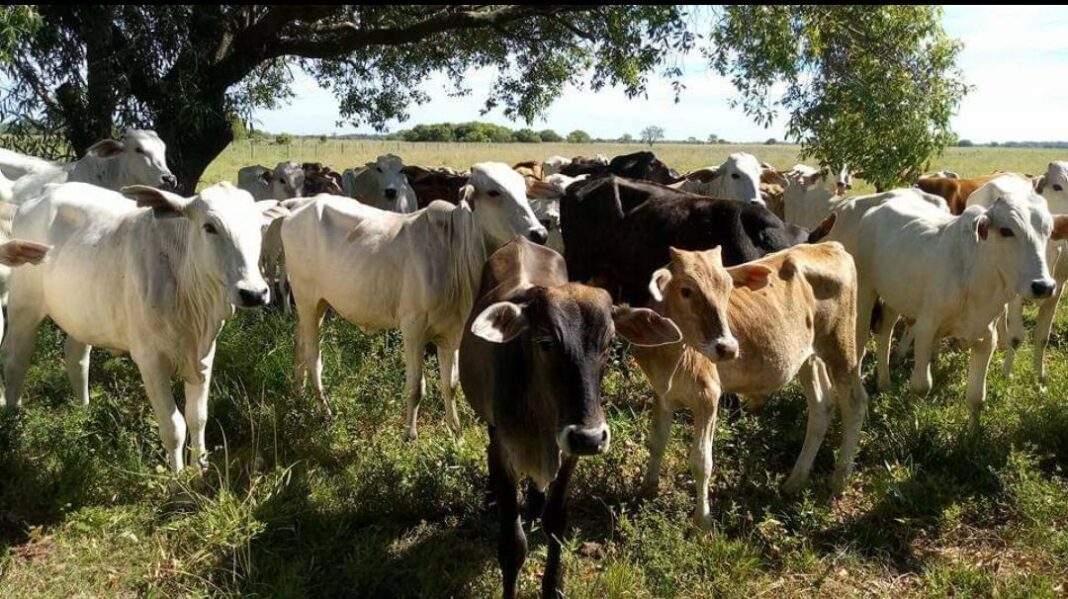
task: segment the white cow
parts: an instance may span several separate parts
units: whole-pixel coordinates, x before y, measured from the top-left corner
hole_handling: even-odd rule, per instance
[[[428,341],[436,344],[449,425],[457,434],[461,425],[455,410],[456,356],[486,257],[519,234],[544,244],[547,235],[527,204],[523,178],[504,163],[483,163],[472,166],[470,180],[457,207],[439,200],[413,214],[396,214],[335,196],[320,195],[312,199],[285,202],[294,212],[282,222],[282,237],[299,320],[296,341],[295,385],[302,390],[309,374],[316,396],[329,410],[321,378],[322,366],[319,349],[319,327],[328,304],[342,317],[366,330],[399,328],[404,338],[407,407],[406,422],[408,438],[417,436],[417,410],[425,390],[422,370],[424,346]]]
[[[830,169],[818,169],[802,164],[797,164],[784,174],[788,182],[784,196],[784,222],[811,229],[815,228],[829,216],[836,203],[844,197],[844,193],[852,188],[852,176],[847,168],[839,169],[837,177],[833,176]]]
[[[305,179],[305,173],[301,165],[291,161],[278,162],[273,171],[261,165],[242,167],[238,172],[238,187],[250,193],[257,202],[275,202],[302,196]],[[269,285],[277,291],[275,298],[287,314],[290,310],[290,303],[280,231],[277,223],[264,231],[260,267]]]
[[[418,207],[418,200],[403,171],[404,164],[401,158],[392,154],[379,155],[375,162],[370,162],[358,169],[346,169],[342,174],[342,185],[345,195],[366,204],[384,210],[402,213],[414,212]]]
[[[2,345],[6,386],[3,405],[18,406],[39,323],[48,316],[68,335],[65,346],[67,373],[82,405],[88,402],[89,351],[94,345],[130,353],[140,371],[157,419],[171,469],[181,471],[187,424],[190,437],[190,463],[199,466],[205,458],[204,432],[216,337],[235,306],[252,307],[264,305],[270,293],[256,266],[260,252],[262,220],[285,214],[281,207],[254,203],[249,194],[224,181],[189,199],[147,186],[131,186],[118,193],[81,183],[47,186],[41,196],[23,205],[15,218],[15,235],[55,246],[43,266],[18,268],[13,272],[9,308],[10,330]],[[170,391],[175,375],[185,383],[184,419]]]
[[[761,163],[750,153],[733,153],[721,165],[696,170],[684,175],[685,180],[670,186],[684,191],[721,199],[749,202],[766,205],[760,194],[760,186],[762,170]]]
[[[527,191],[527,198],[536,217],[546,228],[549,234],[546,245],[559,253],[563,254],[564,247],[560,223],[560,200],[565,194],[568,187],[573,184],[588,179],[588,174],[572,177],[558,173],[546,177],[541,181],[528,182]]]
[[[542,162],[542,173],[544,178],[551,175],[559,174],[562,167],[571,163],[573,159],[557,155],[554,155],[549,157]]]
[[[930,361],[935,344],[942,337],[957,338],[969,344],[971,349],[967,395],[973,424],[978,424],[978,415],[985,398],[985,378],[996,339],[994,323],[1008,301],[1018,294],[1028,298],[1049,297],[1055,288],[1045,261],[1045,246],[1052,233],[1056,238],[1068,234],[1068,216],[1051,217],[1041,197],[1015,194],[996,200],[989,208],[970,206],[959,216],[953,216],[922,200],[922,194],[912,190],[898,190],[845,201],[836,209],[837,221],[826,239],[840,241],[854,257],[858,269],[857,346],[863,351],[869,336],[873,307],[882,299],[878,328],[877,357],[879,390],[889,388],[889,353],[892,328],[900,315],[913,323],[915,363],[911,383],[914,392],[923,395],[931,389]]]
[[[8,151],[0,151],[0,172],[13,181],[11,202],[22,203],[39,194],[45,185],[53,183],[76,182],[89,183],[112,190],[117,190],[124,186],[140,184],[168,188],[174,188],[178,181],[166,165],[166,145],[153,130],[128,129],[121,140],[106,139],[93,144],[81,159],[71,163],[50,162]]]
[[[302,196],[305,174],[300,164],[290,161],[278,163],[275,168],[271,170],[261,165],[247,166],[238,170],[238,187],[249,192],[256,201],[273,199],[279,201]]]
[[[1030,179],[1014,174],[1000,176],[984,184],[967,198],[967,205],[990,206],[1000,197],[1012,194],[1026,196],[1036,191],[1045,199],[1050,211],[1055,214],[1068,214],[1068,192],[1064,191],[1068,183],[1068,162],[1053,162],[1048,165],[1046,173],[1033,183]],[[1068,277],[1068,257],[1061,257],[1068,245],[1063,241],[1050,241],[1046,253],[1047,262],[1057,286],[1050,297],[1039,300],[1039,308],[1035,328],[1034,368],[1041,382],[1045,383],[1044,359],[1058,302],[1063,292],[1064,284]],[[1018,296],[1010,302],[1004,319],[999,320],[999,344],[1004,351],[1004,371],[1006,376],[1010,376],[1017,348],[1023,341],[1026,335],[1023,319],[1023,299]]]

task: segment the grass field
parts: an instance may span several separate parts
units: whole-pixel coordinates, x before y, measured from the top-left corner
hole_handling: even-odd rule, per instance
[[[339,413],[326,420],[313,403],[290,393],[293,319],[276,313],[243,312],[227,325],[219,341],[208,428],[211,468],[201,477],[165,473],[155,422],[136,369],[128,358],[94,351],[89,409],[75,407],[62,365],[59,333],[47,327],[40,337],[23,410],[0,413],[0,597],[237,596],[493,597],[499,593],[495,515],[483,508],[485,434],[463,404],[464,439],[454,442],[445,427],[435,365],[428,363],[428,389],[417,442],[403,441],[403,369],[399,334],[365,334],[329,316],[323,330],[325,382]],[[567,592],[572,597],[944,596],[1053,597],[1068,593],[1068,323],[1062,309],[1049,351],[1050,384],[1039,391],[1025,346],[1011,381],[993,366],[981,431],[968,433],[964,389],[966,356],[946,345],[935,371],[935,392],[925,398],[910,397],[907,364],[894,364],[894,390],[873,396],[851,486],[837,498],[827,489],[838,432],[833,428],[818,459],[810,488],[793,498],[778,491],[804,439],[804,401],[795,385],[773,396],[760,414],[723,410],[716,437],[712,500],[714,532],[701,534],[688,525],[695,487],[686,467],[691,418],[678,414],[657,499],[640,501],[637,493],[645,460],[650,390],[621,347],[606,378],[605,399],[614,442],[608,455],[581,461],[571,495],[571,527],[565,559]],[[624,146],[426,145],[356,142],[311,153],[309,143],[295,159],[317,159],[341,169],[388,149],[415,163],[464,167],[479,160],[622,152]],[[994,169],[1042,171],[1055,152],[1033,150],[955,149],[934,165],[977,175]],[[210,168],[206,182],[235,177],[237,166],[286,158],[286,147],[257,147],[254,161],[247,146],[232,148]],[[683,169],[716,162],[739,146],[656,146],[667,164]],[[521,584],[523,596],[535,596],[547,546],[536,526]],[[795,162],[795,147],[753,146],[758,157],[784,167]]]

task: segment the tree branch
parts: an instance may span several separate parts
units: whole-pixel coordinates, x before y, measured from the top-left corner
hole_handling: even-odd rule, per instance
[[[561,14],[587,12],[596,9],[599,5],[543,5],[537,6],[512,5],[499,8],[473,8],[464,10],[440,12],[410,26],[369,29],[365,29],[353,22],[341,22],[332,24],[327,27],[317,27],[289,32],[270,46],[274,56],[296,56],[304,58],[325,59],[332,58],[372,46],[409,44],[446,31],[483,28],[503,25],[523,19],[556,16]]]

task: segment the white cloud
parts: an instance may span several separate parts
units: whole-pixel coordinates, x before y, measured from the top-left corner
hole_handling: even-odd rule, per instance
[[[978,141],[1037,140],[1068,140],[1068,121],[1059,114],[1068,101],[1068,88],[1063,82],[1068,72],[1068,9],[1060,7],[974,6],[946,8],[944,21],[948,34],[965,42],[960,61],[967,82],[974,86],[952,123],[960,136]],[[767,130],[756,125],[740,111],[728,105],[735,91],[727,80],[712,73],[696,54],[682,59],[684,89],[677,104],[670,83],[657,77],[651,78],[646,97],[628,99],[621,89],[607,89],[597,92],[568,88],[533,128],[552,128],[562,133],[579,128],[599,137],[616,137],[626,132],[636,135],[646,125],[661,125],[670,139],[705,138],[711,133],[736,141],[755,141],[784,136],[782,118]],[[297,96],[289,106],[256,114],[265,130],[307,134],[336,131],[343,134],[357,130],[349,126],[335,127],[340,118],[335,98],[301,73],[296,80]],[[507,121],[498,110],[482,117],[479,113],[494,72],[485,70],[469,73],[471,96],[448,97],[450,87],[440,75],[425,84],[432,102],[410,108],[410,121],[390,124],[391,129],[407,128],[415,124],[448,121],[487,120],[518,128],[527,124]]]

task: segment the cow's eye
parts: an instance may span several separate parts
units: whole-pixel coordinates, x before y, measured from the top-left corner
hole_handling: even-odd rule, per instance
[[[208,223],[203,226],[204,231],[209,234],[214,235],[219,234],[217,229],[212,223]]]
[[[739,179],[740,177],[741,176],[737,173],[732,173],[731,176],[732,179]]]
[[[692,289],[688,287],[682,287],[680,291],[681,296],[686,299],[690,299],[692,297],[693,293]]]
[[[488,195],[495,198],[500,196],[502,194],[497,190],[492,190],[488,192]]]
[[[142,148],[138,147],[136,149],[135,147],[135,152],[139,154],[144,154],[144,150]]]
[[[1005,237],[1013,237],[1014,233],[1011,229],[1006,227],[1002,227],[999,231],[1002,236]]]
[[[1063,189],[1063,187],[1059,184],[1055,184],[1052,186],[1055,191],[1062,191]]]
[[[279,179],[282,184],[286,184],[286,180],[284,177]]]
[[[376,167],[377,172],[381,173],[383,172],[381,168],[380,167]]]

